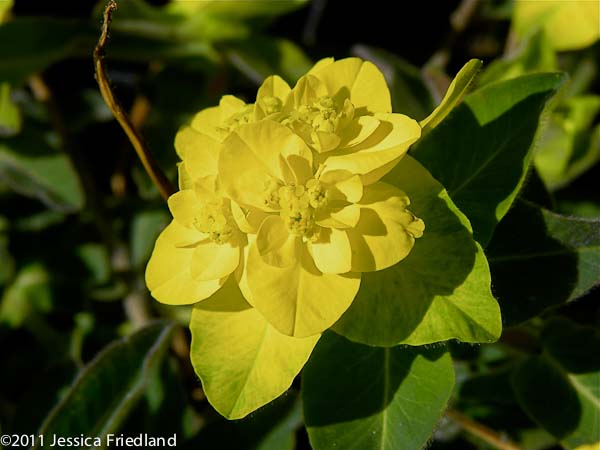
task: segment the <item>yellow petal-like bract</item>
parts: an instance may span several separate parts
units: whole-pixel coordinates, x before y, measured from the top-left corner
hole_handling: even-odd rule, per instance
[[[514,5],[513,20],[513,28],[517,35],[524,37],[540,29],[544,30],[550,42],[556,50],[561,51],[582,49],[591,45],[600,38],[600,2],[593,0],[547,0],[543,1],[517,0]]]
[[[179,191],[168,199],[174,221],[160,234],[146,272],[146,282],[156,300],[175,305],[199,302],[191,319],[196,346],[210,359],[198,358],[197,369],[215,403],[227,417],[241,417],[283,391],[301,368],[321,333],[332,326],[350,306],[360,287],[361,273],[385,269],[407,257],[426,225],[410,211],[410,200],[403,191],[379,180],[397,164],[422,133],[417,121],[391,111],[390,93],[381,72],[371,63],[353,57],[335,62],[332,58],[320,61],[292,87],[278,76],[268,77],[258,91],[256,101],[252,105],[232,96],[224,96],[218,105],[199,112],[177,135],[175,145],[179,158]],[[223,333],[222,340],[241,339],[234,348],[243,356],[245,345],[262,349],[256,360],[216,366],[220,339],[214,333]],[[235,398],[218,394],[219,379],[233,374],[251,384],[238,386]],[[257,387],[261,376],[275,378],[269,391]]]

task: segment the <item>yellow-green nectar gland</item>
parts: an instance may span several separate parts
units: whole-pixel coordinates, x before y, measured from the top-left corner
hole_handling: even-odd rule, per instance
[[[226,120],[220,126],[216,127],[216,131],[223,137],[225,137],[231,132],[243,125],[250,123],[252,116],[253,108],[252,110],[252,105],[247,105],[241,110],[234,114]]]
[[[273,182],[269,184],[268,199],[272,202],[276,200],[280,209],[279,214],[283,219],[289,231],[293,234],[307,240],[314,240],[318,238],[318,227],[315,223],[315,218],[318,208],[324,207],[327,203],[327,190],[315,179],[311,179],[304,185],[279,185],[275,195]]]
[[[273,114],[281,112],[283,105],[282,101],[278,98],[273,96],[266,96],[261,99],[261,104],[263,108],[264,112],[267,116]]]
[[[220,244],[231,242],[236,230],[233,217],[227,205],[221,200],[220,202],[206,203],[202,204],[198,212],[194,218],[193,223],[194,227],[199,231],[208,235],[212,242]]]
[[[353,109],[351,104],[348,99],[342,106],[336,105],[336,103],[330,96],[324,96],[317,99],[309,105],[302,105],[297,109],[291,112],[289,116],[281,123],[290,124],[294,122],[302,122],[308,125],[315,131],[333,133],[337,131],[341,120],[346,118],[352,114]]]

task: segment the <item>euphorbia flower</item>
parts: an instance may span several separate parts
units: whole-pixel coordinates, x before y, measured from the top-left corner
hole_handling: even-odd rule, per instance
[[[180,190],[169,198],[168,204],[174,219],[158,238],[146,271],[146,282],[154,297],[161,302],[171,304],[189,304],[208,298],[222,286],[230,275],[240,266],[247,238],[234,219],[236,208],[223,194],[217,183],[217,162],[220,145],[218,141],[189,127],[184,127],[176,136],[176,146],[179,156],[184,160],[179,166]]]
[[[389,91],[382,73],[372,63],[356,58],[349,58],[333,62],[333,57],[319,61],[292,89],[278,76],[269,77],[259,89],[256,102],[255,119],[266,117],[286,125],[302,138],[318,154],[314,157],[320,162],[327,158],[330,167],[345,170],[358,174],[367,183],[377,180],[391,169],[407,151],[408,147],[420,137],[420,128],[414,120],[404,115],[391,113],[391,100]]]
[[[323,163],[313,159],[313,153],[301,138],[284,125],[268,120],[237,127],[223,143],[219,159],[219,175],[224,191],[250,214],[264,214],[255,242],[250,248],[247,263],[247,278],[250,295],[247,300],[262,313],[269,322],[282,333],[298,337],[308,336],[319,333],[331,326],[350,305],[360,285],[360,272],[379,270],[395,264],[409,253],[416,238],[421,236],[425,225],[407,209],[409,201],[405,194],[393,186],[379,182],[367,186],[359,174],[330,163],[326,158]]]

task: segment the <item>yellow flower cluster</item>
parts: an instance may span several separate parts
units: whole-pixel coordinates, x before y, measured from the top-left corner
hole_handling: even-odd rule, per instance
[[[233,96],[223,96],[219,105],[199,112],[176,136],[175,146],[182,161],[179,166],[180,190],[168,200],[174,219],[158,239],[146,273],[147,285],[156,299],[167,304],[190,304],[208,298],[222,287],[229,277],[234,277],[246,301],[260,312],[268,322],[282,334],[297,337],[315,336],[333,325],[350,305],[359,288],[361,272],[377,271],[393,265],[407,256],[424,230],[424,223],[409,211],[409,198],[400,190],[379,180],[394,167],[421,134],[420,124],[407,116],[391,113],[390,94],[382,74],[374,65],[356,58],[339,60],[327,59],[320,61],[292,88],[278,76],[269,77],[259,89],[255,103],[248,104]]]

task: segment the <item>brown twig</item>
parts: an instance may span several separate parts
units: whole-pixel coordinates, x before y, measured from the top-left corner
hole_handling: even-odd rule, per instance
[[[456,423],[469,433],[483,440],[490,445],[500,450],[523,450],[509,439],[502,436],[500,434],[486,426],[477,422],[460,412],[455,410],[450,409],[446,411],[445,415]]]
[[[175,191],[172,185],[151,154],[142,137],[134,126],[121,105],[115,97],[110,86],[109,79],[105,69],[104,61],[105,49],[108,39],[108,35],[112,14],[117,8],[117,4],[115,0],[109,0],[104,11],[104,18],[101,34],[94,52],[94,59],[96,78],[103,97],[106,103],[116,119],[119,123],[129,139],[150,178],[157,187],[162,196],[165,200]]]

